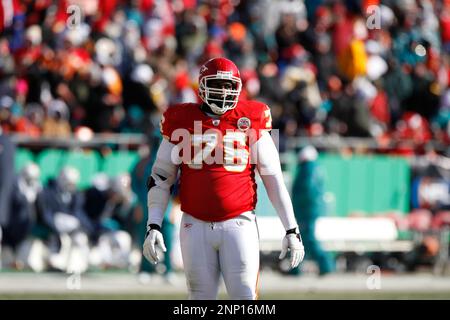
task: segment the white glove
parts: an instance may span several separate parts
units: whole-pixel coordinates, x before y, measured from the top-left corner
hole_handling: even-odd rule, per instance
[[[304,247],[299,234],[297,233],[288,233],[284,238],[282,242],[282,251],[279,257],[280,261],[286,256],[288,249],[291,251],[290,261],[290,265],[291,269],[297,267],[303,260],[305,254]]]
[[[151,229],[148,234],[144,242],[143,249],[143,254],[148,261],[154,264],[156,264],[160,261],[160,257],[159,257],[157,252],[156,247],[158,247],[164,252],[168,251],[167,250],[165,246],[163,236],[161,232],[156,229]]]

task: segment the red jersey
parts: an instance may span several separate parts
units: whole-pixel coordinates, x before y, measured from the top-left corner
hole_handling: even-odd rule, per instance
[[[161,121],[161,130],[163,136],[183,151],[179,152],[183,159],[180,165],[180,193],[181,210],[201,220],[214,222],[226,220],[237,216],[246,211],[254,210],[256,203],[255,165],[250,158],[250,146],[259,139],[262,131],[271,129],[271,118],[269,106],[255,101],[239,101],[234,109],[228,111],[223,115],[217,118],[208,117],[200,108],[200,104],[196,103],[179,104],[169,108],[164,114]]]

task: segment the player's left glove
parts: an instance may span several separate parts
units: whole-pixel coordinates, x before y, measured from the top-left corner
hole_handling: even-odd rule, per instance
[[[282,242],[282,251],[279,257],[280,260],[286,256],[288,250],[292,251],[291,252],[290,261],[290,265],[291,269],[297,267],[303,260],[305,253],[304,248],[301,237],[299,232],[297,232],[297,228],[293,229],[287,230],[286,234]]]
[[[158,225],[152,224],[149,227],[146,238],[144,242],[143,249],[143,254],[147,260],[154,264],[158,263],[160,261],[160,257],[158,255],[156,247],[158,246],[165,253],[167,250],[165,246],[163,236]]]

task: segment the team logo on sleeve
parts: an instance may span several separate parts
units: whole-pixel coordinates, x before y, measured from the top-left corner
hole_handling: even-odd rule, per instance
[[[250,128],[251,124],[251,123],[250,119],[246,117],[243,117],[239,119],[237,123],[237,126],[239,130],[244,132],[248,130]]]

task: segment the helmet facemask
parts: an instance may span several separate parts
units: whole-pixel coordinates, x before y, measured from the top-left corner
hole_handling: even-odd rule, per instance
[[[221,115],[230,110],[236,107],[241,90],[242,85],[241,81],[238,77],[232,76],[230,72],[222,72],[220,71],[215,75],[204,76],[199,83],[199,95],[203,102],[207,104],[215,114]],[[223,83],[226,82],[230,82],[229,88],[221,86],[218,86],[218,83]]]

